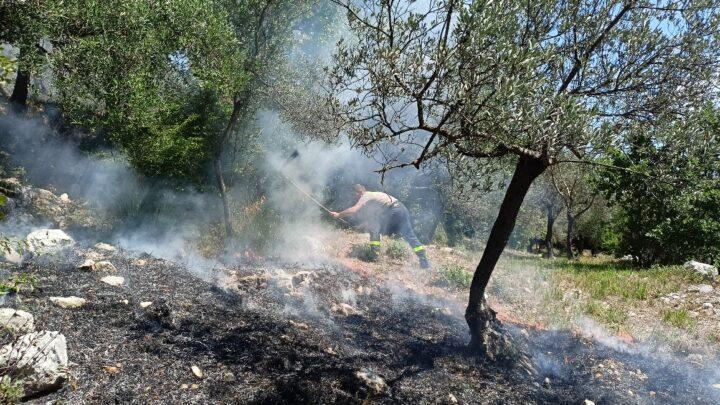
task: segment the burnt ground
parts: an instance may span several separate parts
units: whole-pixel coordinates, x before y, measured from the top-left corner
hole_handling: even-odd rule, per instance
[[[248,265],[199,278],[182,265],[148,257],[144,264],[124,252],[109,257],[125,280],[124,287],[114,287],[98,281],[105,274],[75,269],[85,248],[51,260],[34,260],[12,271],[33,274],[39,279],[35,291],[7,298],[4,306],[22,307],[35,315],[36,329],[57,330],[67,337],[71,379],[61,390],[30,402],[90,403],[450,403],[452,395],[460,403],[581,403],[587,398],[599,403],[716,403],[720,398],[704,375],[647,354],[630,354],[563,332],[526,329],[519,325],[508,325],[519,340],[526,341],[540,372],[531,376],[521,367],[485,364],[466,351],[466,327],[462,318],[438,308],[439,299],[428,299],[330,263],[321,265]],[[281,268],[290,275],[302,270],[313,272],[308,281],[291,291],[263,278],[238,285],[238,279],[254,274],[265,274]],[[51,304],[47,297],[74,295],[88,299],[88,303],[80,309],[61,309]],[[378,394],[355,377],[358,370],[378,374],[389,387]],[[333,303],[348,302],[361,313],[347,316],[331,310]],[[190,370],[196,364],[203,372],[201,379]],[[147,300],[153,303],[144,309],[139,304]]]

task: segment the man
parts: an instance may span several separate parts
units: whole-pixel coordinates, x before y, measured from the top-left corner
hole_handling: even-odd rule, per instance
[[[406,207],[395,198],[385,193],[367,191],[363,185],[356,184],[354,188],[357,199],[356,204],[342,212],[331,212],[332,217],[341,218],[352,216],[359,220],[361,228],[370,232],[370,247],[375,256],[379,254],[381,244],[380,240],[381,235],[390,235],[399,234],[406,240],[418,257],[421,268],[426,269],[430,267],[425,248],[418,240],[413,230],[410,219],[410,214]]]

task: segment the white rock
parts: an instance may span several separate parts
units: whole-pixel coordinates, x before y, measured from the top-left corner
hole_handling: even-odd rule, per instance
[[[74,296],[70,296],[68,297],[51,297],[49,298],[52,303],[59,307],[68,309],[72,309],[81,307],[86,304],[87,301],[83,298],[78,297]]]
[[[26,311],[9,308],[0,308],[0,328],[6,329],[14,333],[28,333],[34,331],[34,316]]]
[[[26,240],[29,251],[38,254],[55,253],[67,247],[72,246],[75,242],[72,238],[63,231],[59,229],[39,229],[28,234]]]
[[[65,336],[58,332],[42,331],[24,335],[14,342],[5,346],[0,349],[0,369],[6,370],[9,374],[22,375],[21,380],[26,397],[47,393],[60,387],[67,377],[67,371],[68,361]]]
[[[718,275],[718,268],[709,264],[706,264],[692,260],[685,263],[683,267],[686,269],[702,275],[709,280],[714,280]]]
[[[192,365],[191,368],[191,369],[193,373],[197,378],[201,378],[203,377],[203,373],[201,369],[196,365]]]
[[[101,281],[107,284],[114,286],[122,286],[124,283],[124,278],[119,276],[107,276],[102,278],[101,277]]]
[[[95,261],[91,259],[86,259],[83,263],[79,264],[76,268],[82,270],[91,270],[93,269],[95,265]]]
[[[595,405],[594,401],[588,400],[590,399],[585,399],[583,403],[583,405]]]
[[[146,308],[152,305],[152,302],[150,301],[143,301],[145,302],[140,302],[140,304],[139,304],[141,308]]]
[[[115,252],[117,249],[113,246],[109,244],[101,242],[94,245],[95,249],[110,253]]]
[[[370,370],[366,369],[361,370],[356,372],[355,375],[361,383],[367,387],[370,391],[376,394],[380,394],[388,389],[386,382],[376,373]]]
[[[67,193],[64,193],[60,195],[59,199],[64,203],[69,203],[71,201]]]
[[[2,261],[18,265],[22,264],[24,258],[23,254],[12,246],[14,244],[11,239],[10,246],[6,246],[2,247]]]
[[[91,268],[95,271],[111,273],[116,273],[117,271],[116,267],[110,262],[108,261],[100,261],[95,263]]]
[[[342,303],[338,304],[333,304],[330,311],[335,312],[341,314],[345,316],[356,315],[360,313],[357,309],[350,305],[345,303]]]
[[[714,289],[711,285],[705,284],[700,284],[702,285],[697,285],[688,287],[688,291],[692,292],[696,292],[700,293],[705,294],[711,293]]]

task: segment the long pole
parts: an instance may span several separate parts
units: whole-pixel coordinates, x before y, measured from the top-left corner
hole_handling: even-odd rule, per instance
[[[327,208],[312,195],[307,192],[294,181],[290,178],[279,171],[278,172],[279,174],[299,191],[317,205],[329,214],[331,214],[332,211]],[[347,225],[351,225],[348,222],[341,218],[337,217],[332,217],[335,219]]]

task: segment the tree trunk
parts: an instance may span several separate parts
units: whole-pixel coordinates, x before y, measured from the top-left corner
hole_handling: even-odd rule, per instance
[[[491,275],[503,251],[514,228],[517,216],[523,201],[533,181],[547,168],[542,160],[525,157],[520,157],[511,180],[500,207],[499,212],[491,231],[481,259],[474,274],[470,289],[469,301],[465,316],[470,330],[471,339],[470,346],[479,350],[482,355],[491,360],[501,357],[510,344],[499,323],[495,316],[495,312],[487,305],[484,294]]]
[[[24,58],[23,57],[27,51],[21,48],[18,58],[18,69],[12,93],[9,99],[10,104],[18,111],[24,111],[26,108],[29,91],[30,77],[30,73],[23,62]]]
[[[568,208],[567,219],[567,229],[566,242],[567,258],[572,260],[574,256],[572,248],[572,238],[574,230],[574,222],[575,220]]]
[[[548,258],[554,258],[553,245],[553,228],[555,220],[554,212],[552,206],[548,206],[547,211],[547,226],[545,238],[546,256]]]
[[[217,185],[222,203],[225,228],[226,232],[226,236],[229,240],[233,235],[233,227],[232,229],[230,210],[229,203],[227,195],[227,189],[224,180],[220,158],[221,157],[217,156],[213,163],[217,184]]]
[[[224,149],[231,136],[240,117],[242,107],[245,99],[239,95],[235,95],[233,99],[233,108],[225,128],[217,143],[213,164],[217,185],[223,207],[223,214],[227,240],[231,238],[234,232],[232,227],[230,210],[226,187],[223,175],[221,161]]]

